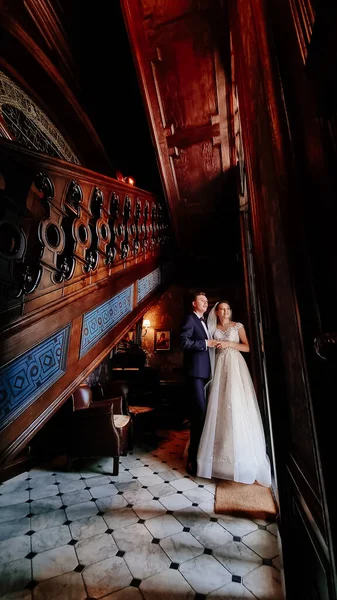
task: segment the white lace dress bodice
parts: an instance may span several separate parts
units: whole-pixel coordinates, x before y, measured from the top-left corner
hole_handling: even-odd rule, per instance
[[[202,477],[228,479],[244,483],[252,483],[256,482],[269,487],[271,483],[270,464],[266,452],[264,432],[258,404],[254,388],[247,365],[240,351],[229,347],[216,350],[213,376],[208,388],[208,405],[205,423],[199,446],[198,457],[198,475]],[[216,329],[213,337],[217,340],[240,343],[239,329],[244,326],[240,323],[235,323],[224,330]]]
[[[214,339],[221,341],[230,341],[238,343],[240,342],[239,332],[238,334],[239,329],[243,327],[243,325],[242,324],[238,322],[228,327],[225,331],[221,329],[217,328],[215,331],[214,335]]]
[[[213,336],[215,340],[222,341],[229,341],[237,343],[240,343],[239,330],[244,326],[240,323],[235,323],[227,328],[225,331],[217,328]],[[239,352],[238,350],[231,348],[224,349],[216,349],[216,355],[217,357],[225,352],[231,351],[234,352]]]

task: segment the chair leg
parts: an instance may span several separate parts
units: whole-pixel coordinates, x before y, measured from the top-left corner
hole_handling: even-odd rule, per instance
[[[131,420],[128,437],[128,450],[131,451],[133,450],[133,422],[131,417]]]
[[[72,457],[69,455],[67,455],[67,459],[66,466],[67,471],[70,471],[72,466]]]
[[[119,472],[119,456],[115,457],[113,457],[113,474],[114,476],[118,476]]]

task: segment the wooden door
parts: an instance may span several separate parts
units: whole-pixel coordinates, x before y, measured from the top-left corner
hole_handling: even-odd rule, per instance
[[[280,525],[283,548],[287,599],[330,600],[336,598],[335,525],[334,461],[334,426],[326,409],[334,399],[328,385],[336,387],[334,368],[334,352],[326,349],[334,345],[324,333],[330,332],[330,339],[334,339],[336,316],[335,282],[330,282],[336,269],[334,260],[335,250],[330,219],[336,214],[329,192],[334,188],[327,164],[321,125],[317,122],[314,94],[303,65],[303,49],[296,40],[303,15],[308,15],[310,1],[295,0],[287,3],[238,0],[228,4],[241,115],[251,216],[253,254],[256,273],[256,290],[260,306],[277,473],[280,504]],[[298,8],[297,19],[293,16]]]

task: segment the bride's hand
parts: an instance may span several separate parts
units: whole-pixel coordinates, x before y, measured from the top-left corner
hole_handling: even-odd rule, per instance
[[[218,343],[217,348],[218,349],[224,349],[229,347],[229,342],[226,341],[222,341]]]

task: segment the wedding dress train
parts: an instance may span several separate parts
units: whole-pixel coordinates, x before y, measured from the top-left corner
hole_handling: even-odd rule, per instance
[[[208,405],[205,423],[200,442],[198,453],[198,469],[197,474],[202,477],[228,479],[247,484],[251,484],[256,481],[265,486],[269,487],[271,483],[270,464],[266,452],[264,432],[258,404],[252,380],[247,365],[240,351],[230,348],[216,350],[214,372],[208,391]],[[242,324],[238,323],[224,331],[216,329],[213,337],[220,341],[240,342],[238,331]]]

